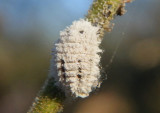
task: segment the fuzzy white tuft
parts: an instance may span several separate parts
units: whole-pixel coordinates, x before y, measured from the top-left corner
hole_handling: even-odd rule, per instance
[[[101,41],[100,39],[99,41],[99,35],[98,33],[99,27],[92,26],[91,23],[83,19],[78,20],[80,21],[74,21],[72,25],[71,26],[66,28],[65,30],[60,32],[60,38],[55,44],[53,50],[53,54],[51,70],[51,76],[55,78],[56,84],[63,89],[67,96],[69,94],[76,97],[81,97],[83,98],[89,96],[89,93],[97,87],[100,83],[99,81],[100,77],[100,71],[99,67],[100,57],[98,53],[102,52],[100,48],[99,50],[99,45]]]

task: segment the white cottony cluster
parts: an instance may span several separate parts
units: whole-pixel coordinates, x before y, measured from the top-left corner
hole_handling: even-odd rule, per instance
[[[60,34],[60,38],[55,44],[53,50],[53,54],[51,70],[51,76],[55,78],[56,83],[59,87],[63,89],[66,94],[67,95],[71,95],[77,97],[81,97],[83,98],[88,96],[90,92],[96,88],[100,83],[99,78],[100,80],[100,70],[99,68],[100,56],[97,54],[103,51],[98,47],[101,41],[100,39],[99,41],[99,35],[98,33],[99,27],[92,26],[91,23],[86,20],[82,19],[81,20],[73,22],[73,24],[69,27],[67,27],[63,32],[62,30]]]

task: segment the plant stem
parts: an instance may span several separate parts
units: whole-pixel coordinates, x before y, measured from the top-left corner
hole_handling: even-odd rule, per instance
[[[38,94],[38,95],[35,99],[35,101],[32,106],[30,110],[29,109],[28,113],[57,113],[63,111],[63,102],[65,99],[64,91],[63,93],[61,90],[61,89],[54,85],[55,81],[54,83],[54,78],[49,77],[46,81],[43,88],[42,89]]]
[[[66,98],[64,92],[59,88],[55,85],[54,78],[49,76],[45,83],[44,87],[42,88],[35,99],[35,103],[34,101],[33,104],[31,108],[28,112],[29,113],[58,113],[63,111],[63,104]],[[104,31],[105,30],[110,31],[112,27],[112,26],[110,23],[110,21],[114,18],[116,14],[119,15],[124,14],[123,3],[124,5],[123,0],[96,0],[98,1],[94,1],[89,11],[88,10],[88,14],[86,17],[92,24],[96,26],[99,25],[101,28],[99,32],[100,33],[100,37],[103,37]]]
[[[113,20],[116,14],[117,15],[123,15],[125,13],[125,9],[124,8],[125,4],[124,0],[97,0],[93,2],[92,6],[88,12],[88,15],[86,17],[93,25],[97,26],[97,25],[101,27],[99,34],[100,32],[100,38],[102,38],[104,34],[105,29],[107,31],[111,31],[112,28],[114,24],[111,24],[111,20]]]

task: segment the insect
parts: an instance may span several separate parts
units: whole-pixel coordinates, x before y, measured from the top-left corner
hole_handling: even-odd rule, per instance
[[[99,27],[92,26],[91,23],[86,20],[82,19],[78,20],[80,21],[74,21],[72,25],[68,27],[63,31],[61,31],[59,40],[55,43],[53,50],[53,56],[52,61],[54,70],[56,74],[52,75],[55,79],[56,80],[56,84],[61,88],[62,88],[67,96],[70,95],[76,97],[81,97],[83,98],[89,96],[89,93],[96,89],[99,84],[100,86],[100,76],[101,78],[99,66],[100,58],[101,58],[99,54],[97,54],[103,51],[99,48],[99,45],[101,41],[98,37],[99,37],[98,30],[99,32]]]

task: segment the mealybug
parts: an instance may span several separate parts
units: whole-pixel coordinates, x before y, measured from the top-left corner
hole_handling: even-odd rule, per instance
[[[64,31],[61,31],[59,40],[54,44],[53,53],[52,63],[51,70],[53,71],[51,74],[55,79],[58,86],[63,89],[66,94],[67,95],[71,95],[77,97],[87,97],[91,91],[97,88],[97,87],[100,83],[100,71],[99,67],[100,57],[98,53],[102,52],[102,51],[99,47],[99,45],[101,41],[99,38],[99,27],[92,26],[91,23],[86,20],[82,19],[81,20],[73,22],[73,24],[65,29]]]

